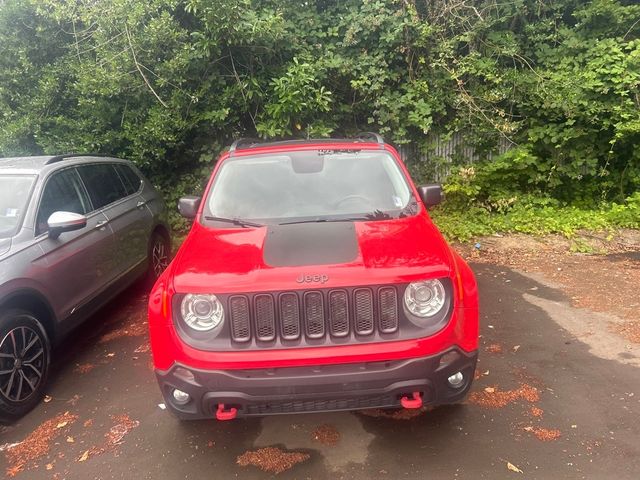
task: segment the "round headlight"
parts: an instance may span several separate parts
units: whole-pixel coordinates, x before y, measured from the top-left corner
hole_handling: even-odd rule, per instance
[[[222,304],[214,294],[187,294],[182,301],[181,306],[181,312],[184,322],[190,327],[198,331],[208,331],[218,326],[223,320],[224,316],[224,312]]]
[[[442,283],[438,280],[426,280],[412,283],[405,289],[404,300],[406,307],[410,313],[418,317],[424,318],[433,316],[441,310],[445,304],[445,289]]]

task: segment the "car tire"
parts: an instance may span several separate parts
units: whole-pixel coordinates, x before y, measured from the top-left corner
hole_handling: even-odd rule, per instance
[[[158,232],[154,232],[149,243],[148,258],[148,277],[150,282],[155,282],[167,267],[171,259],[171,248],[170,243],[167,237]]]
[[[0,423],[7,424],[19,419],[31,410],[41,401],[47,381],[51,355],[51,349],[49,339],[41,322],[37,318],[27,311],[18,309],[10,309],[0,313]]]

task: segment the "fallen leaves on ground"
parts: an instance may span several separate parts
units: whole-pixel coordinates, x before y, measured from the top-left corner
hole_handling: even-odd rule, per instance
[[[327,424],[323,424],[316,428],[312,433],[312,438],[316,441],[324,445],[330,446],[334,446],[339,442],[340,438],[340,433],[333,425]]]
[[[539,402],[540,394],[537,388],[527,384],[521,384],[518,389],[512,390],[502,391],[497,387],[488,387],[480,392],[473,392],[469,395],[468,402],[486,408],[502,408],[509,404],[521,399],[530,402]]]
[[[100,338],[99,343],[106,343],[119,338],[126,337],[134,337],[146,335],[148,331],[148,326],[146,321],[132,321],[105,334]]]
[[[466,257],[476,262],[508,266],[529,273],[541,274],[550,281],[560,286],[574,306],[608,314],[612,313],[627,321],[636,323],[636,327],[630,326],[621,332],[615,331],[631,341],[640,343],[640,323],[638,302],[629,299],[629,292],[635,291],[636,286],[640,283],[640,263],[636,253],[640,244],[640,234],[635,230],[621,230],[611,239],[599,238],[595,233],[580,237],[594,246],[594,252],[599,251],[608,255],[587,255],[570,252],[571,241],[558,235],[549,235],[542,237],[536,237],[519,234],[512,234],[501,237],[488,237],[480,240],[483,246],[482,250],[477,250],[469,243],[459,245],[457,249]],[[611,288],[602,289],[601,285],[607,285]]]
[[[640,321],[631,321],[629,322],[616,324],[612,324],[610,328],[615,332],[619,334],[628,340],[634,343],[640,343]]]
[[[387,418],[395,420],[410,420],[419,416],[429,410],[426,406],[418,409],[368,409],[358,411],[363,415],[375,418]]]
[[[516,466],[510,462],[507,462],[507,466],[508,470],[518,473],[523,473],[523,471]]]
[[[25,468],[29,462],[36,460],[47,454],[54,440],[69,426],[77,420],[78,416],[67,412],[57,415],[51,419],[44,422],[39,426],[19,444],[12,448],[7,450],[6,455],[9,465],[6,471],[7,477],[12,477]]]
[[[530,409],[530,414],[535,417],[540,417],[542,416],[544,412],[545,411],[540,408],[535,406],[532,406]]]
[[[85,363],[83,364],[77,364],[75,370],[74,368],[74,373],[83,374],[89,373],[89,372],[95,368],[95,365],[90,363]]]
[[[150,345],[147,343],[141,345],[134,350],[134,353],[146,353],[150,351]]]
[[[560,430],[554,429],[547,429],[539,427],[528,426],[524,428],[524,430],[534,434],[539,440],[544,441],[553,441],[559,438],[561,434]]]
[[[116,422],[105,435],[105,440],[102,445],[92,447],[84,452],[77,460],[79,462],[83,462],[92,456],[99,455],[107,451],[113,450],[114,448],[122,443],[124,438],[130,431],[139,426],[139,421],[133,420],[126,414],[120,415],[111,415],[112,420]]]
[[[486,352],[494,354],[500,354],[504,351],[501,345],[497,343],[493,343],[493,344],[488,345],[485,349]]]
[[[81,396],[77,394],[74,394],[70,399],[65,402],[65,404],[73,406],[75,406],[79,400],[80,400]]]
[[[252,451],[248,451],[237,457],[237,464],[244,467],[251,465],[255,466],[266,472],[278,474],[283,472],[291,468],[297,464],[305,461],[310,458],[310,454],[299,452],[287,452],[275,447],[267,447]]]

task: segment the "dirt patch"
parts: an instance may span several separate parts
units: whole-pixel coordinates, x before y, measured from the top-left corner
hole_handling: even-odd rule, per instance
[[[12,477],[29,466],[29,463],[40,459],[48,453],[55,439],[63,433],[67,431],[69,426],[77,420],[78,416],[67,412],[57,415],[51,419],[44,422],[39,426],[26,438],[21,442],[6,451],[6,455],[9,465],[6,471],[7,477]]]
[[[278,474],[290,469],[297,464],[305,461],[310,458],[310,454],[299,452],[287,452],[275,447],[267,447],[252,451],[248,451],[237,457],[237,464],[244,467],[252,465],[266,472]]]
[[[516,234],[503,236],[485,237],[478,240],[479,249],[472,244],[461,244],[456,247],[464,257],[471,262],[503,265],[530,274],[537,274],[561,288],[574,306],[602,313],[611,313],[635,324],[619,332],[631,341],[640,342],[640,295],[635,293],[640,282],[640,232],[633,230],[623,230],[614,235],[597,235],[585,233],[569,239],[554,235],[543,237],[534,237]]]
[[[518,400],[524,400],[532,403],[540,400],[540,394],[537,388],[527,384],[521,384],[518,389],[513,390],[501,391],[497,386],[486,387],[483,391],[477,392],[472,392],[469,396],[467,402],[471,404],[478,405],[485,408],[502,408]]]
[[[335,445],[339,442],[340,438],[340,432],[332,425],[327,424],[323,424],[315,429],[312,433],[312,439],[324,445],[331,446]]]

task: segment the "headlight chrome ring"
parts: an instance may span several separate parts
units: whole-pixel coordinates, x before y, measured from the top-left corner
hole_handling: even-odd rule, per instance
[[[183,321],[192,329],[202,332],[212,330],[222,323],[224,316],[224,310],[222,304],[214,294],[186,294],[182,301],[180,309]]]
[[[421,318],[431,317],[437,314],[446,304],[446,291],[444,286],[440,280],[433,279],[431,280],[419,281],[409,284],[405,290],[404,299],[405,305],[407,309],[411,314]]]

